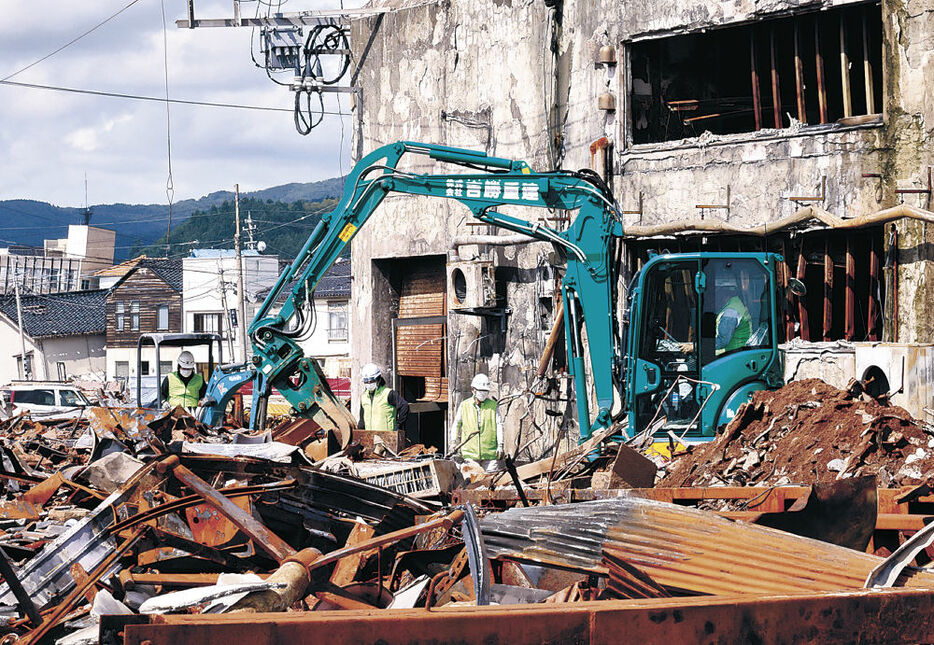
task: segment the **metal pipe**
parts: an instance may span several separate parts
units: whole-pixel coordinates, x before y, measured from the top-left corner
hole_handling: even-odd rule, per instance
[[[512,235],[501,236],[491,235],[463,235],[455,236],[451,242],[451,249],[456,251],[459,246],[468,245],[483,245],[506,246],[530,243],[538,241],[534,238],[521,234],[516,234]]]

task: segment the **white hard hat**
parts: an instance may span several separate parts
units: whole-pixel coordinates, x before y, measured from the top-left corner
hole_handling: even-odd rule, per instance
[[[364,365],[361,372],[361,378],[364,383],[374,382],[381,377],[381,370],[379,366],[374,363],[369,363]]]
[[[180,353],[177,360],[177,364],[179,368],[191,369],[195,369],[195,363],[194,358],[191,352],[186,350]]]
[[[487,391],[491,390],[491,385],[489,377],[484,374],[480,373],[475,375],[471,382],[471,388],[478,390]]]

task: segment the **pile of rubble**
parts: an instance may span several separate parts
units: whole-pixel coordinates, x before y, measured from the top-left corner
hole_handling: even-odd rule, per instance
[[[916,485],[934,475],[934,430],[914,419],[903,408],[885,405],[855,390],[840,390],[817,379],[808,379],[792,383],[778,390],[757,392],[714,441],[697,446],[676,460],[658,485],[668,487],[689,486],[810,484],[874,474],[880,487]]]
[[[0,423],[0,636],[23,643],[145,642],[151,629],[213,625],[213,614],[227,614],[227,625],[248,625],[254,612],[280,612],[293,617],[354,610],[358,620],[378,620],[379,610],[500,605],[534,605],[643,598],[678,606],[696,595],[857,592],[873,576],[892,585],[934,588],[934,575],[865,553],[875,522],[875,483],[856,476],[868,471],[893,473],[893,481],[916,481],[911,465],[927,475],[928,456],[911,459],[919,447],[927,451],[927,432],[902,411],[840,392],[818,382],[803,382],[775,393],[758,393],[720,439],[684,457],[667,477],[703,481],[767,481],[775,477],[821,480],[847,478],[837,484],[853,490],[816,490],[796,513],[764,513],[748,523],[626,492],[627,486],[652,487],[656,465],[626,445],[604,445],[619,429],[604,429],[573,450],[522,466],[507,459],[504,473],[476,473],[468,483],[455,464],[422,445],[401,449],[363,431],[344,447],[310,420],[291,419],[259,434],[236,427],[207,428],[179,408],[166,412],[128,408],[89,407],[79,419],[37,421],[22,415]],[[863,527],[850,527],[846,541],[834,537],[841,521],[811,521],[842,499],[852,500]],[[523,505],[503,512],[488,506],[482,512],[462,500],[472,494],[493,503],[516,495]],[[825,468],[823,453],[844,463],[839,471]],[[555,505],[559,497],[583,500],[588,492],[595,501]],[[595,460],[587,458],[602,446],[607,454]],[[779,576],[772,564],[783,562]]]

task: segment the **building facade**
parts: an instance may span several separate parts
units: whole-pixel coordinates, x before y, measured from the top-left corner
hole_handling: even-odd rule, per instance
[[[846,0],[706,1],[640,3],[631,1],[479,2],[452,0],[434,3],[387,1],[397,11],[354,22],[354,47],[371,44],[361,72],[360,124],[354,141],[357,158],[385,143],[413,140],[479,149],[496,156],[526,160],[534,169],[589,168],[602,175],[615,192],[628,230],[623,274],[628,278],[654,250],[775,250],[785,255],[785,274],[802,278],[810,294],[785,325],[786,338],[797,342],[884,341],[927,344],[934,340],[932,234],[925,222],[910,218],[887,222],[877,216],[901,205],[930,219],[932,147],[924,125],[931,122],[934,67],[928,54],[934,2],[858,2]],[[392,195],[353,240],[354,283],[351,306],[354,366],[371,359],[391,367],[411,395],[427,396],[428,371],[442,370],[452,408],[466,395],[473,372],[488,371],[501,398],[508,398],[507,449],[529,446],[524,456],[535,457],[561,441],[577,441],[572,392],[559,371],[547,384],[547,395],[527,403],[530,377],[541,355],[555,309],[555,259],[546,245],[483,246],[455,244],[464,233],[497,235],[497,231],[474,226],[460,204]],[[511,311],[507,320],[454,313],[447,278],[453,260],[492,264],[498,305]],[[406,357],[400,319],[439,320],[441,327],[419,330],[416,355]],[[723,222],[722,234],[672,235],[670,226],[698,220]],[[433,334],[444,339],[444,350],[420,366]],[[422,298],[414,314],[403,306],[406,298],[427,291],[443,301]],[[858,229],[834,230],[833,219],[866,219]],[[405,168],[418,172],[438,168],[420,161]],[[544,214],[525,212],[521,216],[534,220]]]
[[[182,260],[184,288],[183,292],[184,332],[218,333],[223,337],[224,362],[236,362],[240,360],[240,340],[237,307],[237,260],[234,250],[193,250],[191,256]],[[277,256],[265,256],[253,251],[244,251],[242,261],[247,327],[261,303],[261,294],[275,283],[279,274],[279,262]],[[207,362],[207,347],[191,348],[198,362]]]
[[[182,261],[178,259],[153,259],[143,258],[137,262],[107,291],[106,304],[106,367],[108,378],[129,381],[137,377],[137,344],[142,333],[170,333],[182,331],[182,294],[183,288]],[[161,373],[165,374],[174,369],[174,362],[181,349],[169,348],[160,355]],[[146,355],[141,362],[141,376],[151,376],[157,374],[153,356]]]
[[[17,283],[23,292],[40,294],[94,289],[99,286],[95,273],[102,268],[111,266],[114,255],[115,231],[84,225],[70,225],[67,238],[45,240],[44,248],[38,249],[13,247],[0,249],[0,294],[13,293]]]
[[[21,296],[21,307],[23,335],[21,340],[19,324],[20,318],[14,297],[8,296],[0,300],[0,347],[4,348],[0,355],[0,383],[27,378],[38,380],[65,381],[75,378],[103,383],[105,379],[105,325],[104,310],[106,291],[93,290],[26,296]],[[25,367],[23,360],[23,344],[26,349]]]
[[[308,338],[299,340],[300,345],[306,355],[314,357],[318,361],[327,377],[333,379],[349,378],[351,374],[350,352],[351,344],[351,332],[349,322],[349,304],[352,280],[350,262],[340,261],[331,267],[325,276],[319,281],[315,292],[314,307],[315,323],[312,333]]]

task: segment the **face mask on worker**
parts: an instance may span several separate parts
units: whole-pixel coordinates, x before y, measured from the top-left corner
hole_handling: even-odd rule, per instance
[[[479,390],[473,390],[474,396],[478,402],[482,402],[486,400],[489,395],[489,391]]]
[[[376,381],[370,381],[372,382],[368,382],[364,383],[364,388],[365,386],[366,390],[372,392],[376,390],[378,386],[378,382]]]
[[[179,374],[183,377],[187,377],[191,376],[193,372],[193,368],[191,368],[179,367]]]

